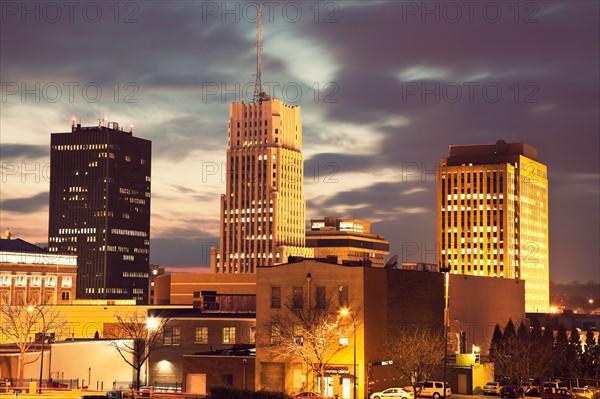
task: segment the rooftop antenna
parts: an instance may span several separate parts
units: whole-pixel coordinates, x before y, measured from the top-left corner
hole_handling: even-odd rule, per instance
[[[268,100],[269,97],[262,91],[261,74],[261,54],[263,49],[262,30],[262,6],[260,6],[258,10],[257,21],[257,36],[256,47],[257,51],[256,70],[256,77],[254,94],[253,98],[253,102],[257,102],[260,103],[265,100]]]
[[[513,138],[512,136],[512,142],[515,143],[515,130],[513,130],[513,136],[512,134]]]

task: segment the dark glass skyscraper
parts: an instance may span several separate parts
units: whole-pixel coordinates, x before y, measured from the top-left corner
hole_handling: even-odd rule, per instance
[[[83,127],[79,124],[73,125],[71,133],[52,133],[51,138],[49,252],[78,254],[77,299],[134,299],[139,303],[147,303],[148,289],[150,226],[151,144],[149,140],[133,137],[132,133],[120,130],[117,123],[110,123],[106,126]]]

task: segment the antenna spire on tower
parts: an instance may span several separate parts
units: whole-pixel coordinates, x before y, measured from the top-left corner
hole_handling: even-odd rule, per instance
[[[264,100],[268,100],[268,95],[262,91],[261,72],[261,54],[263,49],[262,30],[262,6],[260,6],[258,10],[257,21],[257,36],[256,47],[257,51],[256,72],[256,77],[254,94],[253,98],[253,102],[261,102]]]

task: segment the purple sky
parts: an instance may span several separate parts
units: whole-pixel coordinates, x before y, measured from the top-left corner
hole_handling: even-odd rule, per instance
[[[551,279],[558,282],[600,280],[599,61],[599,3],[594,1],[455,2],[347,1],[276,1],[265,4],[264,26],[263,81],[274,90],[270,94],[302,107],[307,217],[350,216],[373,221],[372,230],[391,240],[391,252],[408,261],[435,261],[436,221],[435,168],[450,144],[493,143],[499,139],[529,143],[538,149],[540,161],[549,166],[550,257]],[[0,191],[0,228],[10,227],[16,236],[32,242],[47,241],[49,133],[69,131],[73,116],[84,125],[96,125],[101,118],[134,127],[134,135],[153,140],[151,263],[182,268],[208,265],[209,247],[218,243],[219,196],[223,191],[229,103],[254,92],[256,3],[211,1],[79,2],[1,2],[0,70],[2,89],[0,129],[2,180]]]

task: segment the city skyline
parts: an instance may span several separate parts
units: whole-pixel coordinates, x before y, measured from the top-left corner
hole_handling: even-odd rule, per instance
[[[263,84],[272,96],[303,109],[306,220],[328,216],[351,217],[372,221],[372,231],[390,240],[390,254],[399,254],[401,261],[434,262],[436,251],[436,167],[450,144],[491,144],[500,139],[533,145],[549,172],[550,278],[558,282],[600,280],[598,134],[598,3],[583,2],[527,2],[511,8],[511,4],[488,2],[496,6],[454,10],[438,2],[380,2],[366,4],[357,2],[273,3],[264,10]],[[135,136],[153,141],[151,263],[186,271],[209,266],[211,247],[219,244],[219,195],[224,192],[229,102],[251,101],[254,85],[256,10],[244,2],[164,2],[83,3],[69,12],[69,3],[31,3],[28,10],[20,2],[5,2],[2,11],[0,68],[2,85],[0,132],[2,174],[0,227],[10,227],[15,236],[33,242],[47,240],[50,133],[69,129],[73,117],[84,126],[98,125],[98,119],[118,122],[127,129],[132,123]]]

